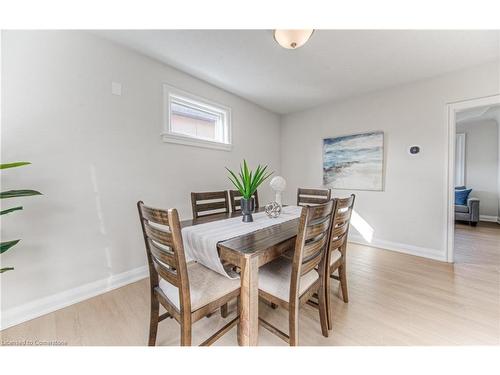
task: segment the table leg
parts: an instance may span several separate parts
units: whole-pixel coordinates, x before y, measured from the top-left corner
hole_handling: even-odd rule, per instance
[[[258,343],[258,263],[258,257],[251,257],[249,258],[245,258],[243,266],[240,273],[241,283],[240,302],[239,307],[240,321],[238,327],[238,343],[242,346],[256,346]]]

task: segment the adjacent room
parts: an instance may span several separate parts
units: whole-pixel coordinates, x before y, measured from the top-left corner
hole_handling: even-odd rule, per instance
[[[373,346],[500,345],[500,31],[494,30],[156,29],[158,30],[3,30],[1,34],[1,211],[1,346],[30,345],[112,346]]]
[[[500,265],[500,151],[499,147],[500,141],[499,129],[500,115],[500,103],[491,105],[475,107],[457,112],[456,123],[455,195],[455,245],[454,262],[459,263],[469,263],[483,265]]]

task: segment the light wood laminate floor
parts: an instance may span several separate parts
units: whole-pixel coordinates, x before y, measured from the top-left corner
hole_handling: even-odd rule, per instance
[[[324,338],[321,333],[317,310],[307,305],[300,311],[299,339],[300,345],[455,345],[500,344],[500,311],[499,272],[500,232],[483,227],[473,228],[457,226],[457,263],[450,264],[355,244],[348,244],[348,274],[350,302],[345,305],[339,297],[338,283],[333,280],[334,324],[330,337]],[[63,341],[70,345],[146,345],[149,311],[148,280],[145,279],[0,332],[3,344],[20,340]],[[200,343],[234,316],[234,305],[229,317],[224,319],[217,313],[194,324],[193,344]],[[160,323],[157,345],[179,345],[179,325],[170,318]],[[273,310],[261,302],[260,314],[267,320],[287,332],[287,312],[283,309]],[[264,329],[259,329],[259,345],[285,345],[285,343]],[[215,345],[237,345],[235,328],[218,341]],[[470,253],[483,254],[473,259]]]
[[[454,257],[455,262],[460,264],[493,265],[500,265],[500,224],[489,222],[479,222],[477,226],[473,227],[466,224],[458,223],[456,225]]]

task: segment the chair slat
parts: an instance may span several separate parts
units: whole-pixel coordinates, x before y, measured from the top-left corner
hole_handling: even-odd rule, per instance
[[[303,194],[300,198],[300,202],[303,204],[312,205],[322,204],[329,200],[325,197],[315,197],[303,196]]]
[[[328,189],[313,189],[303,188],[299,188],[299,194],[304,195],[311,195],[329,196],[330,194]]]
[[[301,275],[304,275],[316,268],[320,263],[322,259],[323,253],[324,252],[318,252],[315,257],[311,258],[307,261],[302,264],[301,271]]]
[[[330,244],[329,245],[329,250],[332,251],[338,249],[344,245],[346,238],[345,234],[337,238],[331,240]]]
[[[166,267],[160,263],[155,260],[153,262],[156,270],[161,278],[167,281],[173,285],[177,287],[180,285],[180,281],[177,272],[175,271],[170,270]]]
[[[157,209],[145,206],[141,206],[143,207],[141,208],[143,217],[145,219],[152,222],[168,226],[169,225],[168,218],[168,212],[164,210]]]
[[[201,216],[205,216],[213,214],[217,214],[223,212],[229,213],[229,204],[228,195],[226,191],[217,191],[213,192],[191,192],[191,199],[193,215],[193,218],[198,218]],[[209,211],[213,211],[218,210],[217,212],[206,212]]]
[[[199,192],[193,193],[191,194],[195,194],[197,202],[198,201],[206,200],[219,199],[225,199],[226,197],[226,192],[224,191],[216,191],[214,192]]]
[[[347,231],[349,227],[349,223],[345,222],[343,223],[341,223],[341,225],[335,228],[332,227],[331,233],[331,237],[334,238],[338,237],[342,235]]]
[[[331,217],[331,210],[333,207],[333,201],[329,201],[319,206],[313,206],[309,207],[310,209],[310,222],[312,221],[313,222],[318,220],[322,218]],[[325,211],[325,204],[327,204],[326,209]]]
[[[355,197],[354,195],[349,196],[351,197],[345,198],[337,198],[337,204],[336,208],[337,210],[341,209],[345,209],[348,208],[352,210]]]
[[[212,210],[225,209],[226,207],[224,200],[219,202],[214,202],[197,204],[196,207],[197,211],[199,212],[212,211]]]
[[[309,205],[307,206],[322,204],[328,202],[330,199],[331,193],[330,189],[311,189],[299,188],[297,191],[297,205],[300,206]]]
[[[330,217],[327,217],[320,221],[316,224],[311,225],[306,228],[306,232],[305,237],[306,241],[312,238],[316,237],[322,233],[328,230],[331,224],[331,220]]]
[[[327,233],[323,233],[321,237],[320,237],[315,240],[305,244],[304,246],[303,253],[303,260],[307,260],[310,257],[315,255],[319,252],[321,252],[325,250],[327,242],[328,242],[328,237]]]
[[[177,262],[175,256],[173,252],[170,253],[158,246],[155,242],[150,239],[148,239],[151,252],[154,257],[161,262],[166,264],[172,267],[177,268]]]
[[[172,247],[173,245],[172,234],[166,231],[161,230],[156,228],[152,226],[148,223],[144,223],[144,227],[146,232],[147,237],[148,237],[161,244],[165,246]]]
[[[337,212],[335,215],[335,219],[337,223],[341,223],[345,222],[349,220],[351,216],[352,210],[346,210],[348,211],[341,212]]]

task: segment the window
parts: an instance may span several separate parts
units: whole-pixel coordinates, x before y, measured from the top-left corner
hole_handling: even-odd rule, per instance
[[[457,133],[456,136],[455,160],[455,187],[460,186],[465,186],[465,149],[466,133]]]
[[[230,109],[226,107],[195,96],[164,84],[165,110],[166,114],[165,119],[165,128],[162,135],[165,142],[169,142],[225,150],[231,150],[231,138]]]

